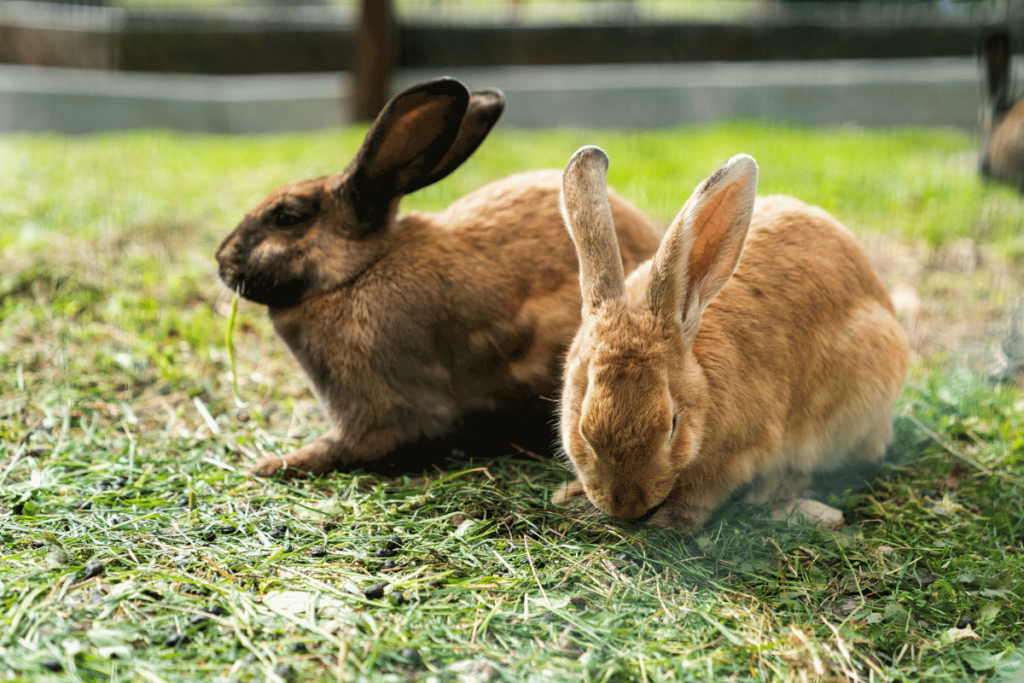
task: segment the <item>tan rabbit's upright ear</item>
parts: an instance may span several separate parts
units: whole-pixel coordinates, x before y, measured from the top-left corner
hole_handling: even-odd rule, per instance
[[[375,120],[362,145],[346,172],[340,175],[334,190],[339,200],[348,204],[357,223],[348,227],[355,233],[364,235],[383,228],[394,199],[424,185],[424,179],[432,177],[458,138],[470,100],[470,93],[462,83],[453,78],[440,78],[413,86],[394,96]]]
[[[703,310],[725,285],[739,262],[752,214],[756,193],[758,169],[753,157],[742,154],[733,157],[698,186],[669,228],[655,256],[648,288],[648,297],[652,311],[672,330],[682,322],[684,338],[691,344],[698,331]]]
[[[432,171],[405,190],[407,194],[439,181],[454,171],[471,156],[487,136],[504,111],[506,101],[502,92],[496,89],[473,91],[458,134],[446,155]]]
[[[1009,108],[1010,68],[1011,47],[1009,34],[1005,31],[995,31],[984,36],[981,41],[980,52],[985,65],[986,104],[991,110],[994,115],[1002,114]]]
[[[585,313],[607,300],[622,298],[625,294],[625,278],[606,188],[606,178],[609,161],[604,151],[597,147],[587,146],[579,149],[570,159],[563,174],[560,206],[564,222],[576,247],[579,261],[581,287]]]

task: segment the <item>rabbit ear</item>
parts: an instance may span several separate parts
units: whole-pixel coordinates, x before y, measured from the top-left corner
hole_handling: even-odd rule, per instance
[[[342,174],[336,190],[340,198],[351,206],[358,224],[352,231],[367,234],[383,227],[394,199],[424,185],[423,179],[431,176],[456,141],[471,96],[463,83],[451,78],[440,78],[411,87],[393,97],[375,121],[346,173]]]
[[[576,247],[579,261],[581,289],[583,295],[584,311],[590,310],[605,301],[623,297],[625,293],[624,273],[606,188],[606,177],[609,161],[604,151],[597,147],[587,146],[579,149],[570,159],[563,174],[560,207],[564,222]]]
[[[702,311],[720,291],[732,275],[740,258],[753,211],[757,185],[758,168],[752,157],[742,154],[733,157],[699,185],[669,228],[654,258],[648,290],[648,297],[652,311],[672,330],[682,321],[685,340],[691,344],[699,328]]]
[[[986,92],[988,103],[998,115],[1009,108],[1010,68],[1011,51],[1009,34],[1004,31],[997,31],[987,35],[982,39],[980,49],[985,64]]]
[[[487,136],[502,114],[506,103],[503,93],[496,89],[472,91],[468,107],[463,118],[457,137],[442,160],[431,172],[412,184],[404,192],[408,194],[439,181],[454,171],[471,156]]]

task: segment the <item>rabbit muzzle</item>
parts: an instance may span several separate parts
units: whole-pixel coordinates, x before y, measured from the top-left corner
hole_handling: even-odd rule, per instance
[[[664,503],[667,496],[654,497],[646,488],[636,484],[625,484],[621,483],[603,490],[593,487],[584,487],[588,497],[597,508],[608,515],[621,519],[633,521],[644,521],[656,512]]]
[[[219,276],[226,286],[245,299],[279,309],[292,307],[300,303],[310,287],[310,278],[308,273],[296,273],[293,262],[284,258],[261,261],[253,256],[254,243],[258,245],[251,232],[236,230],[223,241],[216,254],[219,267]]]
[[[633,521],[639,523],[645,523],[649,521],[665,504],[666,500],[661,501],[663,502],[657,504],[652,507],[644,514],[640,517]]]

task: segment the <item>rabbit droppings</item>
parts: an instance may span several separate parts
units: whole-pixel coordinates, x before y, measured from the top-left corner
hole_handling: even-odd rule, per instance
[[[892,411],[904,379],[910,351],[883,284],[850,231],[823,210],[782,195],[755,200],[758,165],[746,154],[734,157],[699,185],[669,228],[655,256],[625,279],[615,239],[617,222],[604,196],[608,157],[597,147],[584,147],[571,158],[563,174],[563,215],[579,254],[583,296],[582,323],[567,355],[560,418],[561,442],[578,479],[555,493],[555,500],[585,494],[596,508],[609,515],[674,528],[694,530],[736,489],[753,482],[748,501],[774,503],[781,512],[797,505],[812,518],[840,512],[796,498],[810,483],[812,473],[855,462],[880,460],[892,435]]]
[[[534,417],[549,444],[551,413],[543,399],[557,391],[564,353],[579,324],[580,297],[575,250],[564,229],[558,207],[559,171],[524,173],[488,184],[435,214],[413,212],[396,216],[400,197],[444,178],[467,159],[488,134],[504,109],[504,96],[494,89],[470,93],[460,81],[444,77],[413,86],[391,99],[377,118],[352,162],[341,174],[287,184],[271,192],[220,245],[217,255],[222,281],[241,296],[267,306],[273,325],[303,369],[331,424],[329,432],[286,456],[265,458],[250,470],[256,476],[320,473],[376,460],[402,449],[420,458],[420,446],[457,434],[474,415],[496,415],[515,430],[526,430],[523,415]],[[631,204],[609,191],[606,198],[618,224],[623,267],[629,270],[655,253],[659,240],[648,219]]]

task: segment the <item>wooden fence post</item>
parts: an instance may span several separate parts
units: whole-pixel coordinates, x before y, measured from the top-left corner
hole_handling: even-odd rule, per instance
[[[357,58],[355,80],[355,119],[361,121],[373,120],[387,102],[391,74],[397,42],[397,33],[392,10],[392,0],[361,0],[361,16],[357,39]]]

